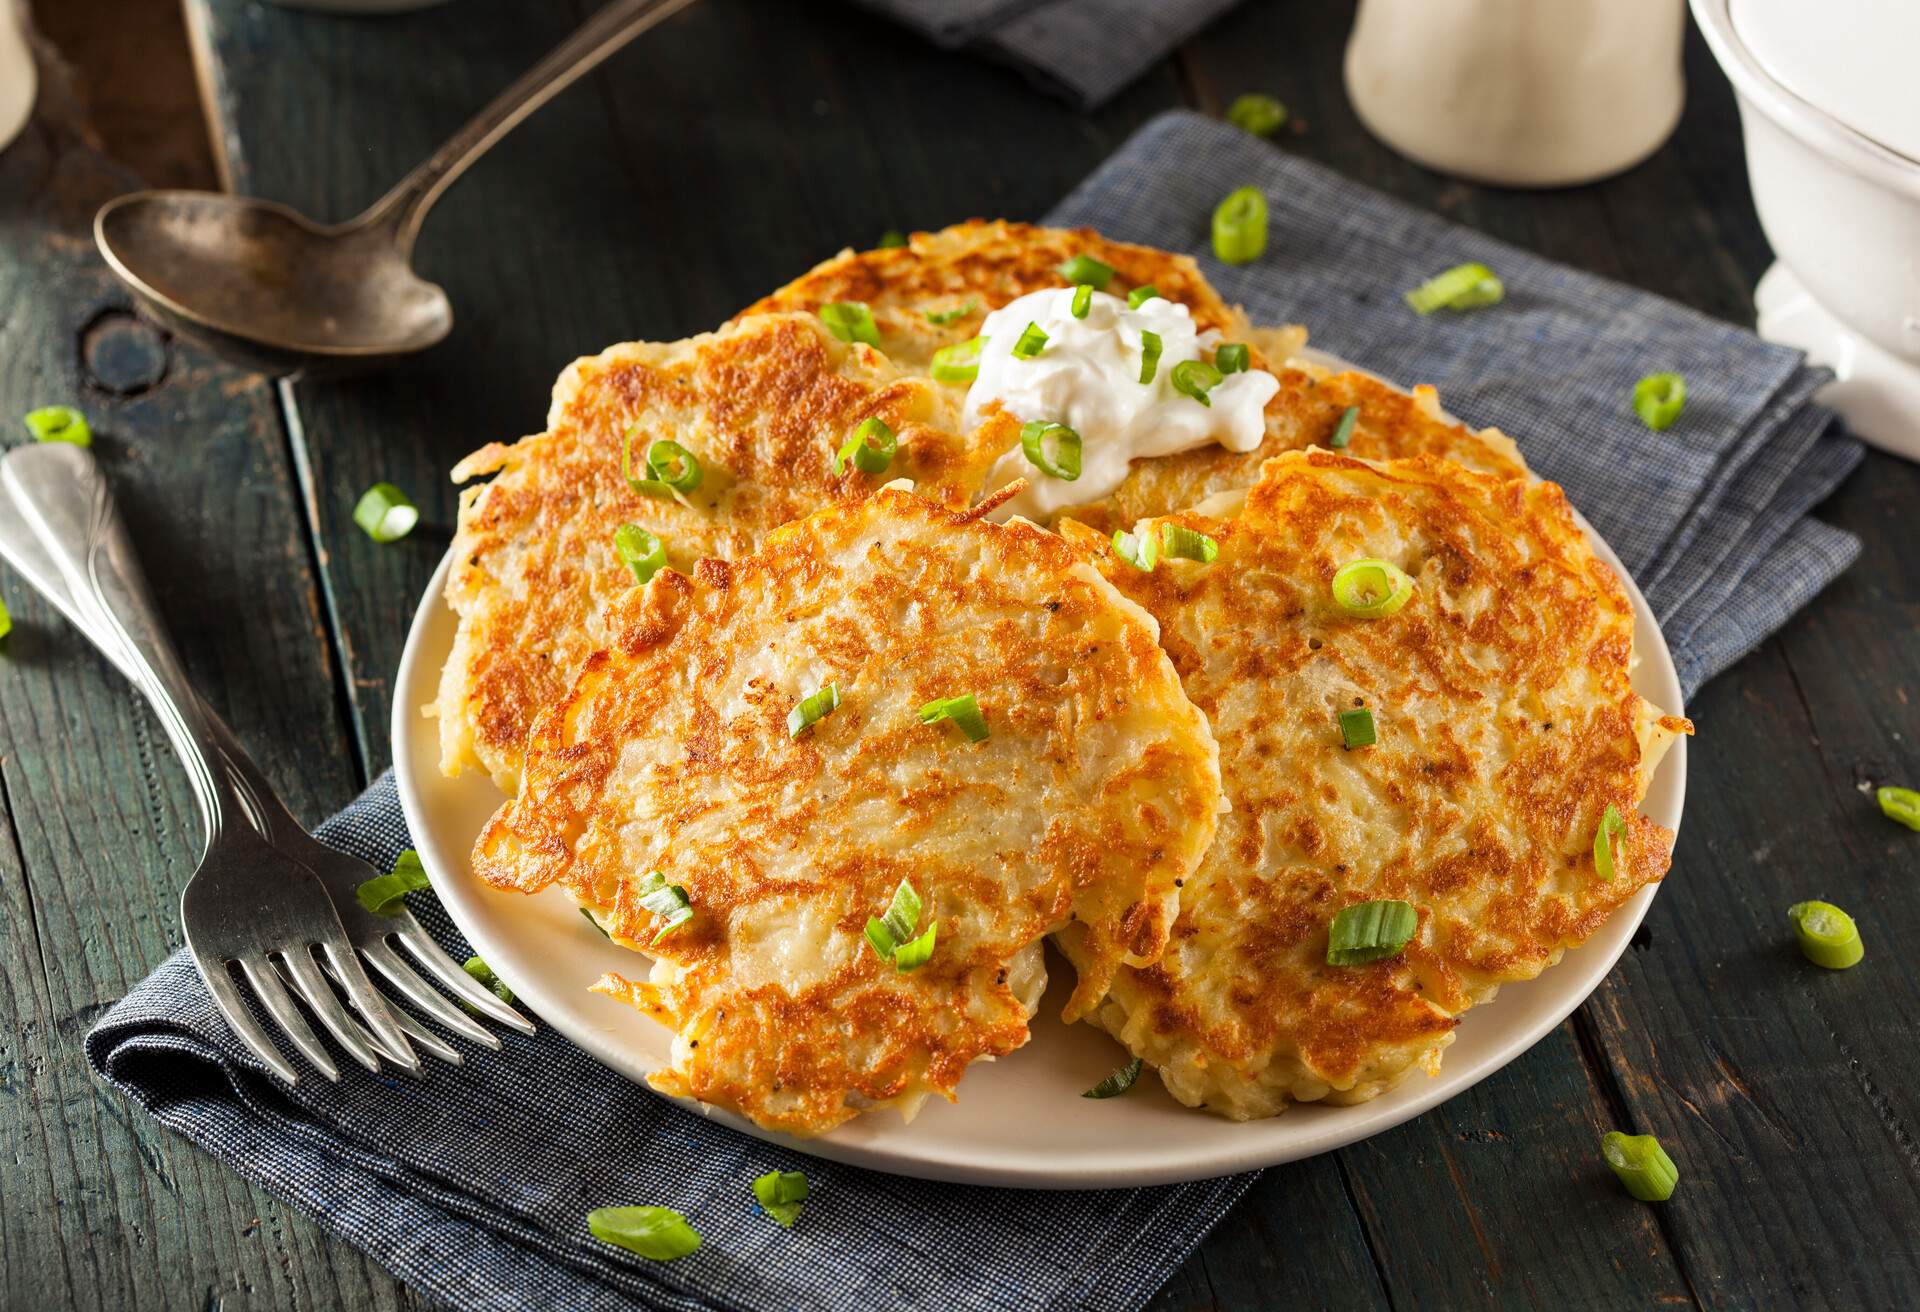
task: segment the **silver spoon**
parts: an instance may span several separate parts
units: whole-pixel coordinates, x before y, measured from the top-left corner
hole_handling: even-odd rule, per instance
[[[169,329],[233,361],[274,374],[332,373],[372,369],[440,342],[450,331],[454,312],[443,289],[414,275],[410,257],[421,223],[438,198],[468,167],[531,113],[642,32],[687,5],[692,0],[611,0],[362,215],[339,225],[319,225],[282,204],[229,194],[179,190],[142,191],[114,199],[97,212],[95,239],[107,263],[149,314]]]

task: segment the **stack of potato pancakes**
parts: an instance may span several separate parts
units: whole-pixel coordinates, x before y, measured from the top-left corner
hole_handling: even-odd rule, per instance
[[[1438,1062],[1462,1013],[1508,981],[1535,977],[1668,868],[1672,835],[1636,813],[1664,748],[1691,724],[1648,705],[1632,688],[1634,611],[1555,485],[1532,478],[1512,441],[1450,420],[1434,395],[1300,360],[1304,331],[1251,326],[1186,258],[1077,231],[975,222],[827,262],[712,333],[669,344],[621,344],[564,371],[543,433],[473,453],[454,477],[494,476],[464,493],[446,595],[459,623],[436,706],[446,772],[483,768],[509,797],[475,843],[475,873],[500,889],[566,888],[635,964],[593,985],[672,1029],[672,1059],[652,1083],[786,1132],[816,1135],[883,1104],[910,1115],[930,1092],[952,1099],[968,1064],[1020,1048],[1045,988],[1048,939],[1077,973],[1066,1016],[1099,1025],[1151,1067],[1178,1101],[1240,1120],[1274,1115],[1293,1101],[1359,1102]],[[1214,444],[1133,460],[1122,482],[1037,524],[1008,516],[992,471],[1025,452],[1030,480],[1078,473],[1080,435],[967,395],[984,318],[1018,298],[1084,281],[1094,269],[1106,294],[1182,305],[1220,366],[1269,372],[1278,383],[1253,450]]]

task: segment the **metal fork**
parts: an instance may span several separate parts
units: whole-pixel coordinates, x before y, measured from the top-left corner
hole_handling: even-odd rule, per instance
[[[377,1070],[377,1054],[412,1072],[420,1068],[408,1038],[436,1057],[457,1063],[459,1053],[375,992],[353,947],[415,1006],[456,1033],[497,1048],[499,1041],[428,986],[392,949],[397,940],[420,966],[477,1010],[526,1033],[534,1027],[441,953],[409,913],[378,917],[359,905],[354,889],[377,872],[364,863],[316,842],[299,826],[230,732],[193,692],[163,632],[98,466],[79,448],[53,445],[18,449],[0,461],[0,482],[18,514],[0,514],[0,551],[148,697],[188,771],[209,830],[202,863],[181,898],[189,946],[220,1010],[238,1035],[281,1078],[293,1083],[298,1076],[255,1022],[226,967],[233,961],[294,1046],[331,1080],[339,1072],[286,993],[289,984],[346,1051],[364,1066]],[[316,969],[315,943],[321,965],[365,1023],[355,1022]]]

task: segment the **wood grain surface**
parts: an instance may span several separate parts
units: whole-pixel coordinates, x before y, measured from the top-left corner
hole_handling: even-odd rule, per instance
[[[1732,95],[1696,37],[1687,48],[1688,110],[1673,140],[1644,166],[1594,187],[1530,194],[1467,185],[1412,166],[1366,135],[1346,103],[1339,64],[1352,4],[1249,0],[1100,112],[1080,115],[1032,91],[1014,73],[937,50],[849,5],[703,0],[618,57],[504,141],[433,213],[419,244],[420,272],[446,286],[458,313],[451,341],[382,378],[279,386],[216,364],[131,319],[86,239],[92,208],[140,179],[102,149],[79,95],[57,97],[0,165],[0,410],[80,396],[194,674],[308,820],[337,806],[386,763],[392,679],[413,606],[447,541],[455,499],[444,470],[473,446],[538,429],[553,377],[568,360],[617,340],[697,333],[837,248],[976,215],[1036,218],[1151,114],[1180,103],[1215,112],[1243,90],[1278,94],[1295,113],[1279,144],[1398,196],[1547,255],[1749,323],[1752,284],[1770,257],[1750,204]],[[1920,663],[1920,469],[1876,454],[1820,514],[1866,540],[1864,562],[1700,698],[1685,825],[1669,882],[1621,965],[1576,1016],[1501,1074],[1416,1121],[1352,1148],[1269,1172],[1162,1290],[1154,1308],[1895,1307],[1920,1295],[1920,968],[1900,947],[1919,931],[1920,838],[1880,818],[1869,785],[1920,779],[1914,703]],[[135,1113],[87,1077],[77,1043],[88,1022],[179,943],[174,904],[196,840],[190,797],[142,707],[78,638],[0,571],[17,626],[0,654],[0,1306],[148,1308],[412,1307],[417,1300],[363,1258]],[[468,0],[398,19],[343,19],[240,0],[186,0],[214,128],[214,163],[236,188],[341,218],[372,200],[591,7]],[[1806,966],[1793,947],[1784,908],[1814,895],[1849,907],[1869,940],[1866,967],[1832,975]],[[1680,1191],[1659,1209],[1625,1198],[1597,1157],[1598,1136],[1613,1127],[1657,1133],[1681,1167]],[[382,478],[409,490],[425,519],[405,542],[375,547],[349,519],[357,493]],[[176,147],[142,170],[186,168]]]

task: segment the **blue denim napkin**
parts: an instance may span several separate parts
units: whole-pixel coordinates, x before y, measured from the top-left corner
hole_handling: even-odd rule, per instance
[[[158,1118],[427,1294],[464,1309],[898,1309],[1133,1309],[1143,1304],[1249,1185],[1250,1175],[1156,1189],[1047,1194],[933,1185],[798,1157],[688,1113],[613,1075],[549,1030],[432,1070],[425,1082],[370,1076],[351,1066],[338,1086],[311,1079],[288,1091],[267,1077],[226,1031],[189,962],[177,954],[107,1014],[86,1039],[91,1065]],[[1153,122],[1049,217],[1196,253],[1222,289],[1264,321],[1304,320],[1323,346],[1396,380],[1433,382],[1462,417],[1507,428],[1540,472],[1560,480],[1646,588],[1669,633],[1689,689],[1751,647],[1853,558],[1855,541],[1804,516],[1858,460],[1859,451],[1807,397],[1822,378],[1790,353],[1661,300],[1547,262],[1424,215],[1199,116],[1173,113]],[[647,1263],[592,1240],[583,1218],[593,1206],[646,1202],[683,1210],[706,1238],[700,1252],[672,1264]],[[1417,319],[1399,301],[1401,289],[1466,258],[1488,261],[1507,280],[1508,301],[1485,312]],[[1261,262],[1227,269],[1207,256],[1207,215],[1225,191],[1251,182],[1267,192],[1274,236]],[[382,779],[319,834],[383,869],[410,843],[390,777]],[[1643,429],[1626,403],[1634,379],[1660,368],[1684,371],[1692,392],[1684,419],[1662,435]],[[805,1169],[815,1191],[797,1228],[782,1231],[754,1210],[747,1182],[771,1169]],[[430,897],[414,898],[416,914],[457,959],[470,951]]]
[[[857,0],[861,4],[921,33],[943,47],[971,51],[1018,69],[1039,88],[1088,109],[1101,105],[1239,0]]]

